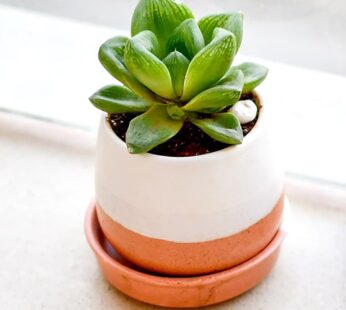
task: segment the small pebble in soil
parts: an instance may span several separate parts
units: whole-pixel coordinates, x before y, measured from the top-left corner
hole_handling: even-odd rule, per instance
[[[248,99],[246,100],[241,100],[239,101],[230,108],[229,111],[233,113],[238,119],[241,125],[242,124],[243,125],[253,121],[256,118],[257,114],[257,106],[252,100]]]

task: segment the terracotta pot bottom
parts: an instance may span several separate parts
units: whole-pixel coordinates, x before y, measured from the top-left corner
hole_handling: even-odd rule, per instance
[[[168,307],[183,308],[192,308],[210,305],[226,301],[247,291],[255,286],[265,278],[274,266],[285,234],[282,230],[278,231],[272,240],[260,253],[243,263],[229,269],[223,271],[201,276],[187,277],[173,277],[156,275],[142,270],[121,257],[105,238],[101,230],[97,217],[95,204],[92,203],[87,212],[85,220],[85,231],[87,239],[96,256],[102,272],[109,283],[120,291],[129,296],[140,301],[155,305]]]
[[[149,272],[173,276],[190,276],[203,275],[229,269],[230,268],[248,260],[266,247],[273,238],[280,226],[284,207],[284,201],[285,195],[283,193],[269,213],[257,222],[243,230],[235,234],[225,237],[203,242],[194,242],[182,243],[164,240],[145,236],[129,229],[128,229],[113,219],[103,210],[102,206],[96,202],[96,208],[98,220],[102,230],[106,238],[116,249],[118,253],[136,265],[141,267]]]

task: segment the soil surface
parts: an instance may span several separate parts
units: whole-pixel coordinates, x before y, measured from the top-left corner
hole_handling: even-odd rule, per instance
[[[166,142],[152,149],[149,153],[165,156],[177,157],[196,156],[214,152],[230,146],[230,145],[219,142],[213,139],[207,135],[197,127],[190,123],[185,122],[178,134]],[[127,129],[130,121],[139,114],[135,113],[124,113],[120,114],[111,114],[108,119],[115,134],[117,134],[124,142]],[[257,121],[257,116],[255,120],[242,126],[244,137],[253,129]],[[254,101],[258,106],[258,99],[252,94],[249,94],[242,96],[241,100],[249,99]]]

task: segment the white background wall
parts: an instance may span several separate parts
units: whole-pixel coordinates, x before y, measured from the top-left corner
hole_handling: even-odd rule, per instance
[[[186,0],[198,17],[215,12],[236,9],[244,11],[245,15],[245,33],[241,53],[252,55],[296,65],[346,75],[346,59],[345,55],[346,45],[346,0],[340,0],[213,0]],[[36,10],[52,14],[91,22],[128,30],[132,11],[138,0],[5,0],[0,0],[0,3]]]

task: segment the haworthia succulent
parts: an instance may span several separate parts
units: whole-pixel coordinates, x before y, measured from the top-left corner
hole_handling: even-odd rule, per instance
[[[126,136],[126,142],[131,153],[143,153],[166,141],[175,135],[186,122],[193,123],[213,139],[228,144],[240,144],[243,138],[241,126],[237,118],[228,108],[238,102],[242,94],[251,92],[266,78],[268,71],[265,67],[249,62],[230,67],[241,43],[243,34],[243,14],[237,11],[206,16],[197,22],[190,9],[179,0],[139,0],[132,18],[131,39],[121,36],[112,38],[101,45],[99,52],[99,60],[109,73],[121,82],[124,86],[111,85],[101,88],[89,98],[94,106],[110,114],[135,112],[141,114],[130,121]]]

